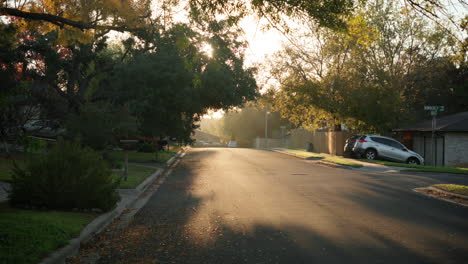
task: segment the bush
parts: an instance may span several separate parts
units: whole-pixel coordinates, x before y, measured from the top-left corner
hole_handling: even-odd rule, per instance
[[[114,124],[111,115],[107,112],[105,107],[99,107],[95,105],[86,105],[81,110],[79,115],[74,114],[70,116],[66,124],[68,138],[80,138],[81,142],[86,146],[88,146],[96,150],[103,150],[112,142],[113,138],[112,128]]]
[[[157,151],[156,146],[153,145],[149,143],[145,143],[141,145],[138,150],[140,152],[148,153],[152,153]]]
[[[106,163],[101,156],[89,148],[83,148],[76,142],[68,142],[63,140],[59,140],[49,153],[28,162],[23,170],[15,165],[12,185],[12,189],[10,195],[10,204],[18,206],[25,206],[46,207],[50,209],[70,209],[74,208],[85,209],[98,208],[104,210],[108,210],[115,206],[118,200],[118,196],[115,190],[119,183],[114,181],[111,175],[111,172]]]

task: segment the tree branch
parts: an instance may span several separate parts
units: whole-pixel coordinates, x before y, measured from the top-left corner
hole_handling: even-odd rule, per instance
[[[113,30],[121,32],[132,32],[142,30],[137,28],[132,28],[125,26],[98,25],[95,23],[87,23],[80,21],[76,21],[68,19],[63,17],[45,13],[38,13],[32,12],[22,11],[18,9],[2,7],[0,9],[0,15],[2,15],[18,17],[30,20],[41,21],[45,21],[56,25],[62,28],[65,26],[70,26],[81,30],[90,29],[94,29]]]

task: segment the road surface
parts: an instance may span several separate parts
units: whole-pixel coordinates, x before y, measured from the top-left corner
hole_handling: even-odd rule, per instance
[[[467,183],[467,177],[459,175],[420,175],[372,173],[328,167],[274,152],[249,149],[201,148],[190,150],[160,188],[136,215],[131,223],[122,230],[110,230],[88,245],[74,261],[84,263],[468,263],[468,208],[423,196],[410,189],[442,182]]]

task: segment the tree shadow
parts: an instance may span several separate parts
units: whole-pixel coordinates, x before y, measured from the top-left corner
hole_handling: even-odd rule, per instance
[[[205,205],[220,202],[216,193],[197,194],[194,190],[204,184],[211,184],[200,179],[200,171],[207,169],[201,161],[208,161],[219,152],[214,150],[190,151],[142,210],[138,212],[128,227],[123,230],[108,231],[83,248],[79,257],[73,259],[71,263],[265,263],[462,263],[467,259],[466,245],[462,244],[457,248],[454,244],[466,241],[466,212],[455,208],[445,208],[445,212],[454,215],[439,215],[429,206],[428,210],[420,210],[419,206],[428,204],[424,197],[414,195],[388,182],[368,181],[352,177],[350,180],[357,184],[352,189],[337,194],[337,201],[344,200],[362,208],[376,219],[360,219],[359,214],[346,220],[341,212],[332,212],[338,208],[326,208],[335,218],[325,219],[328,230],[310,218],[312,224],[306,225],[309,219],[288,220],[280,223],[271,223],[266,219],[262,221],[247,219],[239,219],[239,215],[230,215],[228,209],[219,208],[211,209]],[[380,230],[386,223],[372,223],[373,220],[384,222],[388,220],[397,222],[402,225],[403,232],[413,232],[412,228],[418,227],[414,234],[421,237],[409,242],[390,234],[393,230]],[[464,237],[458,240],[440,239],[432,235],[431,230],[461,233]],[[440,248],[440,252],[424,252],[425,247],[431,250]],[[420,248],[413,244],[420,241],[426,244]],[[373,175],[368,173],[368,179],[372,180]],[[442,203],[435,206],[442,207]],[[332,228],[335,232],[329,232]]]

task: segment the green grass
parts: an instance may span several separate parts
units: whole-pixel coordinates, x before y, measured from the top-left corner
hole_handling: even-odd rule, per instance
[[[289,153],[303,157],[308,158],[322,158],[324,157],[319,154],[310,152],[299,151],[297,150],[286,150],[281,152],[284,152]]]
[[[355,167],[356,168],[361,167],[364,165],[343,158],[337,157],[329,157],[327,158],[322,155],[315,153],[301,151],[295,150],[286,150],[282,152],[284,152],[294,154],[302,157],[309,158],[315,158],[320,159],[324,161],[336,164],[347,166]]]
[[[177,153],[180,149],[179,147],[171,147],[171,151],[162,151],[155,153],[146,153],[142,152],[130,151],[128,152],[128,156],[129,162],[140,163],[164,163],[166,162]],[[123,151],[111,151],[110,156],[119,161],[123,161],[125,152]]]
[[[447,191],[463,195],[468,195],[468,186],[464,185],[448,184],[436,184],[431,186],[434,187]]]
[[[289,148],[292,150],[305,151],[307,150],[304,148]]]
[[[0,181],[11,181],[12,179],[12,173],[13,163],[12,159],[14,160],[15,160],[20,167],[24,166],[25,162],[25,161],[28,157],[33,158],[38,156],[41,154],[30,154],[16,153],[18,154],[14,154],[11,160],[3,156],[0,156]]]
[[[12,169],[11,161],[4,158],[0,158],[0,181],[10,181],[12,180],[11,175],[11,167]]]
[[[356,168],[363,167],[363,165],[359,163],[353,162],[352,161],[341,158],[329,157],[331,158],[327,158],[323,159],[323,161],[330,162],[336,164],[347,166],[350,166]]]
[[[73,212],[47,211],[40,211],[10,208],[6,203],[0,203],[0,263],[15,263],[19,264],[26,263],[37,263],[43,258],[58,248],[67,244],[69,240],[79,235],[80,231],[84,227],[96,217],[97,214]]]
[[[403,163],[390,162],[386,161],[374,160],[368,160],[364,159],[360,161],[379,164],[387,166],[393,166],[400,167],[411,168],[411,170],[406,170],[404,171],[421,172],[436,172],[445,173],[464,174],[468,174],[468,168],[445,167],[438,167],[423,165],[415,165]]]
[[[126,189],[131,189],[135,188],[148,177],[156,171],[156,168],[145,167],[136,165],[129,165],[128,170],[128,176],[127,181],[121,180],[119,188]],[[122,176],[122,172],[113,172],[114,177],[119,178],[123,177]]]

